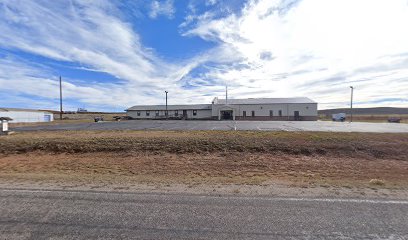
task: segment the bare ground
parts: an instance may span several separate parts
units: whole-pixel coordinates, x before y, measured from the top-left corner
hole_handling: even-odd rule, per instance
[[[356,122],[388,122],[388,119],[393,117],[395,118],[399,118],[401,119],[400,123],[404,123],[407,124],[408,122],[408,114],[375,114],[370,115],[366,114],[353,114],[353,121]],[[325,121],[332,121],[332,116],[330,115],[323,114],[319,114],[319,119]]]
[[[91,123],[94,122],[94,118],[97,117],[103,117],[104,121],[114,121],[116,120],[112,117],[118,116],[123,117],[127,115],[124,113],[87,113],[67,114],[63,114],[62,116],[63,120],[60,120],[60,116],[57,112],[55,115],[54,113],[54,121],[50,122],[44,122],[22,123],[15,123],[11,122],[9,123],[10,127],[36,126],[57,125],[64,124],[87,123]]]
[[[98,132],[85,131],[81,132],[40,132],[22,133],[0,137],[0,180],[5,181],[54,181],[113,184],[147,184],[152,183],[164,185],[183,184],[190,187],[199,184],[215,185],[220,184],[234,185],[269,186],[278,183],[282,185],[301,188],[319,187],[324,188],[340,187],[347,188],[390,189],[408,189],[408,134],[337,133],[277,132],[211,132],[203,131],[183,132],[161,131],[114,131]]]

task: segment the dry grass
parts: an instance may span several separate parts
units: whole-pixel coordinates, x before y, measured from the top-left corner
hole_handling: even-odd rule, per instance
[[[75,120],[73,119],[59,120],[57,119],[52,122],[43,122],[25,123],[9,123],[10,127],[15,127],[34,126],[40,126],[53,125],[66,124],[81,123],[85,123],[89,122],[90,123],[94,121],[95,120],[89,119],[79,119]]]
[[[383,180],[377,179],[371,179],[369,182],[369,184],[378,186],[382,186],[386,184],[385,183]]]
[[[406,114],[384,114],[370,115],[366,115],[354,114],[353,117],[353,121],[358,122],[388,122],[388,119],[391,117],[401,118],[401,123],[408,123],[408,115]],[[319,120],[328,121],[332,121],[331,115],[329,116],[328,116],[324,114],[320,114],[319,116]],[[350,116],[347,116],[348,119],[346,120],[348,121]]]
[[[115,116],[126,116],[126,113],[79,113],[75,114],[63,114],[62,116],[64,120],[85,120],[94,121],[92,120],[96,117],[103,117],[105,121],[111,121],[115,120],[112,118]],[[59,114],[54,114],[54,119],[58,120],[60,116]]]
[[[70,175],[95,176],[108,179],[114,178],[130,178],[138,182],[229,183],[260,184],[276,181],[285,181],[298,184],[310,184],[352,186],[356,185],[395,186],[406,187],[408,183],[408,134],[333,133],[283,132],[231,132],[197,131],[187,132],[165,131],[108,131],[104,132],[90,131],[70,132],[42,132],[22,133],[0,137],[0,176],[51,175],[57,176]]]
[[[180,154],[187,153],[199,154],[217,152],[228,154],[232,152],[245,153],[278,153],[309,156],[314,155],[321,155],[349,157],[393,158],[406,160],[408,155],[408,134],[382,134],[360,133],[338,133],[282,132],[254,132],[206,131],[179,132],[174,131],[59,131],[57,132],[42,132],[20,133],[9,136],[3,136],[0,142],[0,154],[18,154],[38,151],[52,153],[95,153],[104,152],[123,153],[127,152],[172,153]]]
[[[104,119],[104,121],[114,121],[113,117],[116,116],[126,116],[126,114],[124,113],[104,113],[100,114],[94,113],[82,113],[80,114],[63,114],[63,120],[60,120],[60,118],[59,114],[54,114],[54,121],[52,122],[47,122],[25,123],[10,123],[11,128],[12,127],[32,126],[53,125],[66,124],[94,122],[94,118],[102,116]]]

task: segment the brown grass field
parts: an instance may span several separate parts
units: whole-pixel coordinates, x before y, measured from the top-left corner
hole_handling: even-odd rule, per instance
[[[401,123],[403,123],[407,124],[408,122],[408,115],[406,114],[382,114],[368,115],[356,114],[354,115],[353,116],[353,121],[358,122],[388,122],[388,118],[393,117],[399,118],[401,119]],[[319,115],[319,120],[326,121],[332,121],[331,116],[332,115],[320,114]],[[348,114],[347,119],[348,117],[347,122],[348,121],[350,117]]]
[[[126,116],[126,113],[78,113],[74,114],[62,114],[63,120],[86,120],[93,121],[94,117],[103,117],[105,121],[111,121],[115,120],[112,118],[115,116]],[[53,115],[55,120],[59,120],[60,116],[58,113]]]
[[[63,120],[60,120],[60,115],[58,114],[54,114],[54,121],[52,122],[48,122],[26,123],[10,123],[10,126],[14,127],[29,126],[53,125],[64,124],[82,123],[93,122],[95,117],[103,117],[105,122],[106,121],[114,121],[113,117],[115,116],[119,116],[123,117],[126,116],[126,113],[100,113],[102,114],[94,113],[81,113],[77,114],[62,114]]]
[[[285,182],[289,185],[298,184],[325,186],[353,186],[408,189],[408,134],[339,133],[289,132],[177,131],[64,131],[59,132],[29,132],[0,137],[0,179],[19,178],[45,179],[50,178],[81,178],[113,180],[124,179],[137,182],[181,183],[262,184],[277,182]]]

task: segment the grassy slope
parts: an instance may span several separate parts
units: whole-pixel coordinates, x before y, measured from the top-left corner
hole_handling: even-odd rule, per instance
[[[82,176],[125,176],[141,181],[174,181],[178,182],[201,181],[241,183],[257,183],[276,180],[283,180],[291,182],[305,181],[309,182],[345,184],[368,183],[372,179],[380,179],[392,185],[405,186],[408,181],[408,134],[333,133],[291,132],[254,132],[200,131],[183,132],[161,131],[116,131],[96,132],[88,131],[70,132],[49,132],[27,133],[0,137],[0,175],[55,174]]]
[[[0,153],[4,154],[33,152],[38,151],[57,153],[119,152],[147,152],[189,153],[226,152],[271,153],[281,152],[286,154],[307,155],[329,155],[333,156],[370,157],[406,159],[408,155],[408,134],[345,133],[313,132],[259,132],[242,131],[238,132],[224,131],[192,131],[186,132],[164,131],[83,131],[61,131],[57,132],[45,132],[23,133],[2,137],[0,144]]]

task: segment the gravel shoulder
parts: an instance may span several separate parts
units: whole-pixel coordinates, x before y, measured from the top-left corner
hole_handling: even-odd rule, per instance
[[[166,184],[155,182],[143,183],[132,181],[111,182],[92,179],[85,180],[84,178],[76,179],[67,179],[66,175],[58,179],[46,178],[42,178],[29,176],[26,178],[7,178],[1,177],[0,189],[24,190],[65,191],[104,192],[143,193],[198,195],[219,196],[254,196],[277,197],[325,198],[370,199],[379,199],[408,200],[408,189],[399,189],[356,187],[329,186],[325,187],[309,185],[307,186],[300,186],[286,182],[282,182],[275,181],[260,185],[232,184],[211,184],[209,183],[185,184],[176,183]]]

